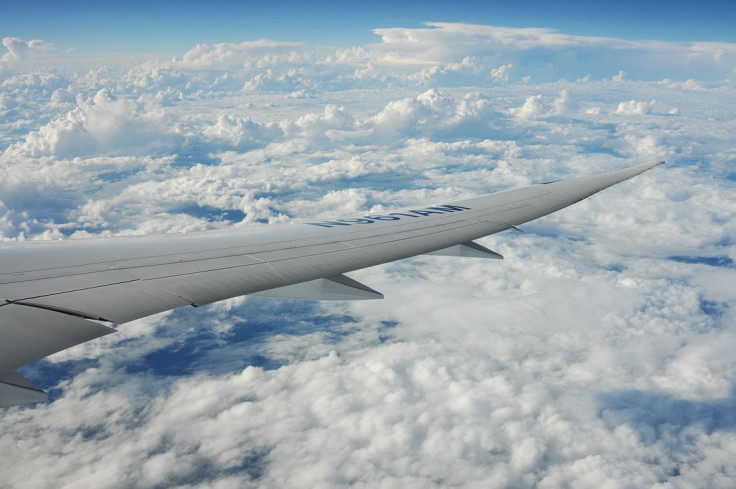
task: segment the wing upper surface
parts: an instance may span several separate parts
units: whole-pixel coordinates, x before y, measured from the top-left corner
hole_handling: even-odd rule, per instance
[[[0,375],[28,362],[108,332],[107,327],[83,319],[90,318],[121,323],[185,305],[200,305],[228,298],[339,275],[345,272],[447,248],[505,230],[564,208],[609,186],[632,177],[663,162],[654,162],[607,173],[537,185],[446,204],[408,208],[384,214],[289,225],[264,226],[247,229],[174,235],[0,244],[0,302],[0,340]],[[58,329],[47,329],[56,322]]]

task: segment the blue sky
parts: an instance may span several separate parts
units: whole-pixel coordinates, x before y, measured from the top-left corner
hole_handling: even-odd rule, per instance
[[[62,49],[74,48],[81,53],[179,52],[197,43],[234,42],[262,38],[304,42],[314,45],[346,46],[375,42],[378,38],[370,31],[382,27],[416,27],[425,22],[458,22],[517,27],[550,27],[575,35],[612,36],[629,39],[736,41],[736,3],[728,1],[693,2],[689,1],[551,2],[540,0],[517,2],[482,1],[446,2],[395,2],[383,0],[370,2],[322,1],[303,2],[297,1],[248,2],[227,0],[199,1],[116,2],[81,0],[73,2],[17,2],[3,6],[0,21],[0,34],[27,39],[42,39]]]

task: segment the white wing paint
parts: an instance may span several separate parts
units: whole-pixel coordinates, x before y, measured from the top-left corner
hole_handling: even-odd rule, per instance
[[[103,323],[122,323],[186,305],[198,306],[245,294],[304,299],[341,300],[382,298],[381,294],[341,274],[347,272],[425,253],[459,256],[501,257],[471,240],[503,231],[567,207],[603,189],[664,163],[657,161],[602,174],[552,182],[451,203],[413,207],[377,215],[286,225],[277,225],[235,230],[172,235],[41,242],[7,243],[0,245],[0,407],[44,400],[44,393],[14,370],[26,364],[75,345],[116,331]]]

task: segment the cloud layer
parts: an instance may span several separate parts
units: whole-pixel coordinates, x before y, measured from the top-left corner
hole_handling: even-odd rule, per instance
[[[441,201],[621,167],[641,161],[666,158],[669,164],[514,232],[486,238],[481,243],[505,255],[503,262],[425,256],[351,274],[386,295],[385,301],[316,304],[260,298],[238,298],[203,308],[178,310],[120,326],[118,333],[61,353],[23,369],[24,374],[51,392],[51,402],[0,412],[0,486],[15,487],[531,487],[732,487],[736,473],[734,424],[736,205],[733,200],[736,162],[732,47],[583,38],[547,30],[435,23],[419,29],[380,29],[381,44],[332,51],[269,41],[198,46],[174,59],[80,71],[20,68],[14,57],[47,44],[9,40],[0,75],[0,236],[3,241],[182,232],[379,212],[392,207]],[[661,76],[651,79],[639,64],[664,59]],[[614,56],[605,70],[587,53]]]

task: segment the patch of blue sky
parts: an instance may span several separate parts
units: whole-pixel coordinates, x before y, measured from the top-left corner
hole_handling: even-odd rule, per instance
[[[193,217],[202,218],[211,221],[219,221],[240,222],[247,216],[242,210],[236,209],[222,209],[205,205],[199,205],[195,203],[186,205],[170,210],[171,213],[177,213],[186,214]]]
[[[63,49],[73,47],[80,52],[176,52],[200,42],[237,42],[248,39],[268,38],[277,40],[306,42],[315,45],[345,46],[375,42],[374,27],[418,27],[424,22],[444,21],[525,27],[551,27],[576,35],[685,41],[736,41],[733,23],[736,18],[736,8],[732,2],[711,1],[705,2],[645,2],[627,1],[608,3],[577,0],[572,2],[549,2],[538,0],[511,3],[497,1],[423,2],[416,0],[405,2],[350,2],[331,0],[304,2],[293,0],[260,3],[220,0],[204,3],[198,1],[128,2],[99,2],[85,0],[71,4],[48,1],[38,2],[15,2],[4,7],[0,27],[4,35],[26,38],[42,38],[56,44]]]
[[[686,445],[696,441],[683,434],[693,429],[707,433],[736,431],[736,396],[730,396],[722,399],[702,400],[679,399],[673,396],[662,393],[633,390],[617,391],[597,394],[601,409],[605,410],[605,420],[613,426],[624,425],[635,429],[646,444],[653,444],[659,441],[676,440],[682,450],[688,450]]]
[[[173,343],[149,353],[130,365],[131,373],[144,371],[163,376],[191,375],[204,372],[211,374],[236,373],[249,366],[272,370],[291,363],[305,360],[310,356],[309,347],[290,349],[285,358],[270,348],[274,341],[292,345],[301,342],[319,344],[321,349],[341,350],[347,348],[342,343],[349,343],[352,336],[366,329],[374,330],[369,340],[363,339],[362,346],[368,347],[373,343],[384,343],[392,338],[391,329],[396,325],[390,322],[381,323],[368,327],[351,314],[335,311],[318,302],[253,297],[228,315],[228,330],[224,331],[213,330],[211,319],[213,311],[207,308],[195,311],[188,308],[174,312],[157,332],[159,336],[172,339]],[[186,328],[186,333],[182,334],[182,328]]]

